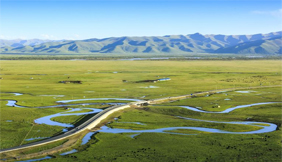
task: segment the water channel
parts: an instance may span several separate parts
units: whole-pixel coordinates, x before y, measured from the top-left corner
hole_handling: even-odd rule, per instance
[[[131,138],[134,138],[142,133],[163,133],[185,135],[197,135],[195,134],[190,134],[171,132],[170,131],[178,130],[183,129],[190,130],[194,130],[212,133],[238,134],[248,134],[265,133],[275,131],[277,127],[277,125],[270,123],[262,122],[244,121],[240,122],[236,121],[232,122],[224,122],[205,120],[196,119],[192,118],[188,118],[180,116],[176,116],[179,118],[184,120],[188,120],[204,122],[217,123],[231,124],[248,125],[256,126],[262,129],[252,131],[244,132],[232,132],[213,128],[195,127],[171,127],[154,129],[142,130],[123,129],[117,128],[110,128],[105,125],[101,127],[101,129],[95,132],[90,132],[83,137],[81,145],[85,144],[90,140],[92,135],[98,132],[109,133],[129,133]],[[60,126],[65,128],[61,131],[66,131],[67,128],[74,127],[74,125],[67,123],[62,123],[50,120],[55,117],[76,115],[78,116],[83,115],[99,113],[103,109],[92,108],[88,108],[82,107],[84,108],[73,108],[68,111],[63,112],[54,114],[39,118],[33,121],[38,124],[43,124],[55,126]],[[111,105],[122,104],[126,104],[117,102],[120,101],[142,101],[137,99],[115,98],[91,98],[89,99],[64,100],[58,101],[57,102],[59,105],[36,107],[37,108],[47,108],[67,106],[71,106],[84,105],[82,106],[93,104],[102,104],[100,103],[91,103],[69,104],[64,104],[67,103],[80,101],[99,100],[116,100],[116,103],[105,103]],[[282,103],[280,102],[264,102],[260,103],[257,103],[245,105],[242,105],[226,109],[226,110],[218,112],[214,112],[201,110],[197,108],[188,106],[180,106],[180,107],[191,110],[191,111],[195,111],[203,113],[228,113],[237,109],[244,108],[261,105],[269,104]],[[16,104],[17,101],[13,100],[8,100],[7,106],[23,108],[27,108],[25,106],[21,106]],[[52,157],[49,156],[44,157],[46,158],[28,160],[24,162],[44,160]],[[77,150],[73,150],[66,152],[59,155],[65,155],[77,152]],[[144,123],[136,122],[120,122],[121,123],[130,123],[134,124],[145,125]],[[83,110],[89,110],[91,111],[76,113],[76,112]],[[36,137],[30,140],[43,138],[43,137]],[[15,95],[22,94],[20,93],[12,93]],[[116,118],[116,122],[119,122],[118,118]],[[49,137],[44,137],[45,139]]]
[[[98,132],[111,133],[132,133],[136,134],[145,133],[173,133],[169,131],[180,129],[186,129],[202,131],[212,133],[217,133],[240,134],[246,134],[263,133],[270,132],[276,130],[276,125],[271,123],[259,122],[223,122],[203,120],[195,119],[191,118],[187,118],[179,116],[179,118],[186,120],[191,120],[205,122],[232,124],[252,125],[257,126],[262,128],[256,131],[242,132],[230,132],[222,130],[210,128],[194,127],[172,127],[155,129],[143,130],[120,129],[118,128],[110,128],[106,126],[102,126]],[[94,114],[102,111],[102,109],[90,108],[72,108],[71,110],[42,117],[34,120],[35,123],[40,124],[44,124],[48,125],[65,127],[64,131],[68,128],[75,126],[69,123],[63,123],[50,120],[55,117],[66,116],[76,115],[77,116],[90,114]],[[281,102],[263,102],[261,103],[257,103],[245,105],[242,105],[226,109],[226,110],[218,112],[201,110],[197,108],[188,106],[179,106],[187,109],[194,111],[205,113],[228,113],[237,109],[244,108],[261,105],[279,103]],[[92,99],[87,99],[65,100],[57,101],[57,103],[67,103],[80,101],[99,100],[105,100],[128,101],[141,101],[137,99],[115,98],[90,98]],[[53,107],[68,106],[81,105],[98,104],[96,103],[81,103],[79,104],[67,104],[50,106],[36,107],[39,108],[48,108]],[[24,108],[26,107],[17,105],[15,100],[8,100],[7,106],[11,106]],[[95,133],[91,132],[86,135],[82,143],[83,144],[87,143],[90,137]],[[139,124],[144,125],[143,123],[137,122],[121,122],[119,123],[126,123]],[[87,110],[91,110],[87,112],[75,113],[76,111]],[[109,104],[123,104],[125,103],[120,103],[106,103]],[[119,121],[116,118],[116,122],[120,122]],[[35,138],[41,138],[37,137]]]

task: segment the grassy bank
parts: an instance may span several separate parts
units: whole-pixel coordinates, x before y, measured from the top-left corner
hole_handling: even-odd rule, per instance
[[[44,109],[7,107],[7,100],[17,100],[19,105],[26,106],[42,106],[57,105],[56,101],[64,100],[98,98],[127,98],[150,99],[181,95],[210,90],[241,87],[281,85],[281,62],[277,60],[229,61],[69,61],[0,61],[1,92],[18,92],[24,94],[19,96],[7,93],[1,93],[0,119],[1,123],[1,149],[20,145],[25,138],[43,137],[55,135],[61,131],[63,127],[58,127],[43,125],[34,125],[33,121],[38,118],[60,112],[69,111],[62,108],[52,108]],[[188,136],[156,133],[143,133],[132,139],[128,134],[112,134],[100,133],[92,137],[92,143],[80,149],[80,152],[62,157],[58,157],[49,161],[67,161],[71,160],[92,161],[174,161],[225,161],[229,159],[236,161],[265,161],[269,159],[274,161],[281,159],[281,134],[280,130],[265,134],[243,135],[234,135],[218,134],[187,130],[177,130],[173,132],[197,134]],[[119,120],[108,125],[115,128],[140,129],[151,129],[167,127],[187,126],[215,128],[230,131],[249,131],[258,129],[258,127],[252,126],[211,123],[183,120],[176,117],[176,115],[199,119],[217,121],[240,121],[249,120],[274,123],[281,127],[281,104],[264,105],[236,110],[228,114],[210,114],[194,112],[177,106],[187,106],[200,107],[204,110],[211,111],[221,111],[231,107],[261,102],[281,102],[281,88],[251,89],[249,93],[233,92],[225,92],[207,97],[197,97],[131,111],[127,111],[121,115]],[[52,120],[76,124],[87,119],[83,116],[56,117]],[[151,80],[168,77],[172,80],[156,83],[135,83],[141,80]],[[83,84],[63,84],[58,81],[79,80]],[[141,125],[119,122],[141,122],[147,125]],[[91,104],[97,101],[84,101]],[[97,105],[97,107],[105,107],[105,105]],[[70,103],[85,103],[83,101]]]

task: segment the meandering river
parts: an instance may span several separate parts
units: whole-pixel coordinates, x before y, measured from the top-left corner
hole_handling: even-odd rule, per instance
[[[240,122],[236,121],[232,122],[223,122],[204,120],[189,118],[178,116],[180,118],[184,120],[190,120],[203,122],[220,123],[229,124],[250,125],[260,127],[262,128],[254,131],[242,132],[231,132],[218,129],[211,128],[195,127],[171,127],[155,129],[143,130],[122,129],[116,128],[110,128],[106,126],[102,126],[98,132],[113,133],[133,133],[137,134],[144,133],[165,133],[176,134],[168,131],[183,129],[195,130],[212,133],[216,133],[239,134],[248,134],[263,133],[270,132],[276,130],[277,126],[275,124],[262,122]],[[77,116],[81,115],[94,114],[102,111],[102,109],[92,108],[88,108],[82,107],[84,108],[74,108],[68,111],[63,112],[54,114],[39,118],[33,121],[38,124],[43,124],[55,126],[59,126],[67,128],[74,127],[74,125],[67,123],[63,123],[51,120],[55,117],[77,115]],[[89,105],[102,104],[100,103],[90,103],[68,104],[64,104],[67,103],[81,101],[88,101],[92,100],[93,101],[97,100],[101,101],[114,100],[118,102],[114,103],[104,103],[111,105],[121,104],[125,104],[117,101],[142,101],[137,99],[117,98],[91,98],[89,99],[63,100],[57,101],[58,105],[47,106],[35,107],[38,108],[48,108],[66,106]],[[261,103],[255,103],[246,105],[242,105],[226,109],[226,110],[218,112],[201,110],[197,108],[188,106],[180,106],[180,107],[188,109],[192,111],[195,111],[203,113],[228,113],[237,109],[246,108],[259,105],[271,104],[280,103],[278,102],[263,102]],[[25,106],[21,106],[16,104],[17,101],[13,100],[8,100],[7,106],[11,106],[15,107],[26,108]],[[76,111],[87,110],[91,110],[91,111],[79,113],[75,113]],[[144,124],[137,122],[128,122],[134,124]],[[17,95],[22,93],[13,93]],[[63,131],[67,131],[67,129],[63,129]],[[117,119],[116,122],[120,122]],[[123,123],[128,123],[127,121]],[[85,139],[83,143],[85,143]]]
[[[275,131],[278,126],[272,123],[249,121],[240,121],[226,122],[205,120],[176,116],[179,118],[185,120],[198,121],[202,122],[217,123],[231,124],[256,126],[262,128],[257,130],[244,132],[232,132],[213,128],[195,127],[171,127],[154,129],[140,130],[113,128],[108,127],[105,125],[100,128],[100,130],[86,134],[82,141],[82,145],[87,143],[91,138],[92,135],[98,132],[111,133],[131,133],[130,137],[134,138],[142,133],[166,133],[170,134],[191,135],[197,135],[195,134],[190,134],[171,132],[170,131],[180,130],[181,129],[202,131],[205,132],[214,133],[237,134],[248,134],[265,133]],[[69,107],[74,106],[82,105],[82,108],[73,108],[67,111],[54,114],[39,118],[34,120],[35,123],[40,124],[44,124],[48,125],[65,127],[62,131],[67,131],[67,128],[73,127],[75,126],[69,123],[64,123],[53,121],[52,118],[57,117],[63,116],[80,115],[95,114],[103,110],[101,109],[83,107],[89,105],[102,104],[100,103],[89,103],[69,104],[65,104],[71,102],[97,100],[101,101],[114,100],[118,102],[112,103],[103,103],[106,104],[113,105],[122,104],[126,104],[117,101],[142,101],[137,99],[115,98],[90,98],[92,99],[87,99],[65,100],[57,101],[58,105],[45,106],[37,107],[32,108],[49,108],[67,106]],[[218,112],[208,111],[201,110],[197,108],[188,106],[179,106],[191,111],[195,111],[203,113],[228,113],[237,109],[248,108],[253,106],[269,104],[282,103],[280,102],[263,102],[261,103],[255,103],[246,105],[242,105],[234,107],[229,108],[223,111]],[[9,102],[5,105],[12,107],[27,108],[29,107],[18,105],[16,100],[7,100]],[[121,123],[130,123],[134,124],[145,125],[144,123],[136,122],[120,122]],[[73,151],[66,152],[60,155],[66,155],[72,153],[77,152],[77,150],[71,150]],[[51,158],[47,155],[45,158],[29,160],[30,161],[34,161],[46,159]],[[16,96],[23,95],[20,93],[11,93]],[[75,113],[82,110],[88,110],[88,112],[83,112]],[[34,137],[34,140],[42,138],[43,137]],[[116,122],[119,122],[118,118],[116,118]],[[48,138],[47,136],[43,138]]]

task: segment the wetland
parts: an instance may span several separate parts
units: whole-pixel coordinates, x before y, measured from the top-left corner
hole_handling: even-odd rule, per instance
[[[80,142],[64,152],[71,151],[71,153],[54,153],[47,161],[68,161],[78,159],[82,161],[124,161],[173,161],[181,161],[185,160],[194,161],[208,161],[231,160],[236,161],[277,160],[281,159],[281,87],[263,87],[281,84],[281,66],[280,61],[270,60],[255,60],[253,61],[74,61],[1,61],[1,74],[3,78],[1,82],[1,149],[12,147],[54,136],[75,126],[108,107],[129,102],[175,96],[218,89],[234,89],[234,91],[215,93],[208,96],[197,96],[190,98],[161,104],[129,109],[115,115],[98,130],[79,137]],[[141,80],[156,79],[170,77],[170,81],[153,83],[142,83],[125,82],[121,80]],[[67,79],[68,76],[73,80],[82,80],[82,84],[59,84],[58,81]],[[239,87],[245,87],[244,91],[235,89]],[[249,90],[250,87],[261,87],[256,89]],[[26,74],[45,74],[31,76]],[[18,75],[20,70],[24,75]],[[142,88],[144,87],[159,87],[157,88]]]

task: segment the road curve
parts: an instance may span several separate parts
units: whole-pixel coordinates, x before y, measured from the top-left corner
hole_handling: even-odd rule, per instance
[[[157,103],[170,101],[188,98],[199,95],[209,94],[214,93],[238,90],[243,89],[253,89],[258,88],[275,87],[282,86],[280,85],[276,85],[274,86],[270,86],[250,87],[245,87],[235,88],[216,90],[208,91],[204,92],[200,92],[192,94],[173,97],[168,97],[159,99],[155,99],[147,101],[138,101],[129,103],[125,105],[114,106],[106,109],[97,114],[82,124],[75,128],[63,134],[50,138],[40,141],[31,143],[6,149],[0,150],[0,154],[3,153],[29,148],[46,144],[65,139],[72,136],[82,132],[82,131],[89,130],[95,127],[103,120],[113,113],[120,110],[127,108],[128,108],[132,105],[138,106],[142,105],[151,104],[155,104]]]
[[[120,110],[128,108],[130,108],[131,105],[137,105],[142,104],[148,102],[146,101],[140,101],[136,102],[132,102],[125,105],[120,105],[111,107],[104,110],[92,117],[82,124],[75,128],[63,134],[53,137],[40,141],[27,144],[10,148],[6,149],[0,150],[0,154],[3,153],[29,148],[37,146],[43,145],[57,141],[62,140],[77,134],[83,132],[81,131],[89,130],[95,127],[103,120],[113,113]]]

